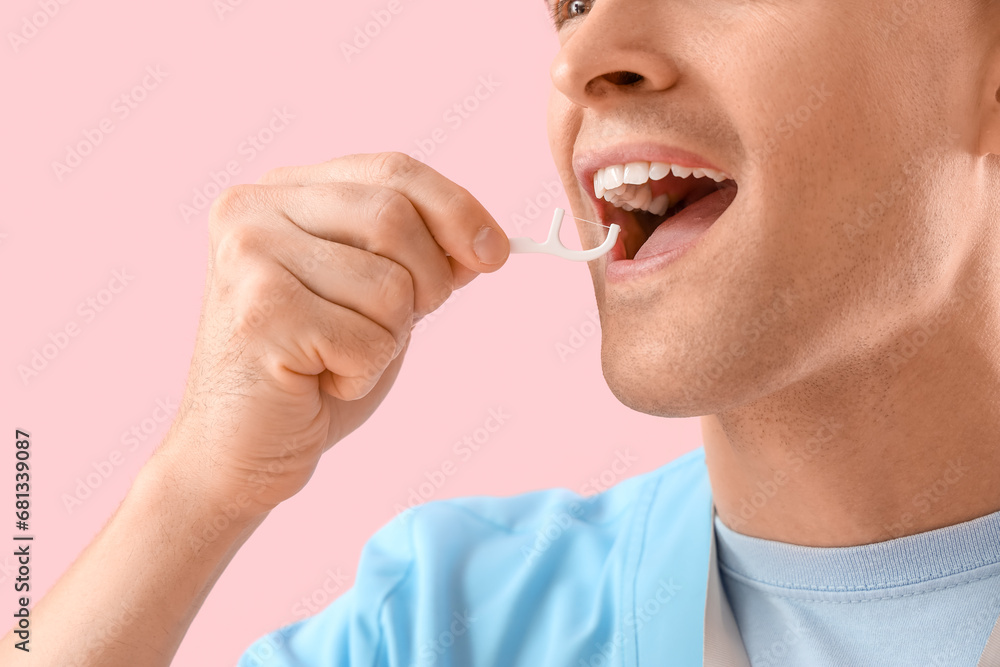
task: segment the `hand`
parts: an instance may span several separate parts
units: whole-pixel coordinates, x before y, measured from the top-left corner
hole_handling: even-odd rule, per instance
[[[467,191],[425,165],[397,152],[347,156],[314,166],[275,169],[255,184],[230,187],[214,202],[210,212],[210,256],[201,317],[185,393],[178,415],[157,455],[167,458],[186,482],[195,482],[197,491],[219,501],[249,496],[249,513],[266,512],[301,489],[313,473],[321,454],[362,424],[383,400],[398,374],[413,325],[481,272],[491,272],[502,266],[509,254],[508,238],[488,212]]]

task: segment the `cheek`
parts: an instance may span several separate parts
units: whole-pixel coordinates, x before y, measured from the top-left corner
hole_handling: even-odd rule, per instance
[[[818,182],[832,190],[850,188],[858,173],[882,170],[880,162],[867,163],[867,156],[892,155],[899,138],[898,121],[911,114],[912,102],[894,73],[911,66],[901,61],[911,55],[887,50],[877,7],[878,3],[845,0],[835,3],[796,3],[796,7],[767,4],[736,15],[708,48],[697,51],[707,61],[699,64],[711,77],[705,86],[720,91],[716,99],[734,119],[744,151],[744,174],[748,182],[766,186],[781,177],[785,189]]]
[[[550,150],[557,166],[562,169],[567,160],[571,160],[574,138],[579,125],[579,120],[574,120],[573,104],[552,85],[549,95],[547,110],[547,127]]]
[[[575,139],[579,131],[581,123],[580,111],[563,95],[553,87],[550,91],[547,115],[547,126],[549,145],[553,162],[570,202],[574,206],[580,206],[585,199],[580,193],[580,187],[572,167],[572,161]]]
[[[883,37],[860,16],[848,14],[859,7],[825,9],[827,16],[770,16],[753,23],[766,31],[750,36],[750,23],[733,29],[746,33],[728,55],[729,67],[722,75],[732,100],[741,100],[739,108],[733,110],[746,151],[740,194],[745,212],[756,219],[738,231],[746,240],[777,261],[770,266],[778,273],[819,277],[846,268],[859,257],[886,250],[871,243],[878,235],[864,239],[849,228],[859,219],[868,226],[897,227],[914,214],[912,198],[920,186],[912,179],[900,184],[901,169],[912,156],[912,146],[926,147],[933,114],[916,110],[903,82],[891,80],[893,71],[900,72],[900,59],[914,54],[887,53]],[[879,223],[866,222],[864,211],[877,215]]]

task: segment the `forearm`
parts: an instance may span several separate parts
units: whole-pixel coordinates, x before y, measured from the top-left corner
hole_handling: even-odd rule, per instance
[[[14,646],[18,639],[9,632],[0,648],[0,664],[17,664],[15,656],[30,657],[32,665],[59,667],[155,667],[169,664],[189,626],[215,582],[233,556],[267,514],[247,516],[222,503],[207,500],[161,449],[141,471],[117,512],[66,573],[32,610],[30,654],[26,655]]]

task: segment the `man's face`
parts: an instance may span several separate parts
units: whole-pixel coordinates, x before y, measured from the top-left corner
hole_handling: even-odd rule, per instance
[[[982,7],[975,1],[920,0],[548,0],[566,20],[558,31],[561,49],[552,67],[553,86],[548,117],[551,149],[576,217],[623,226],[625,261],[613,262],[613,253],[590,263],[602,324],[603,373],[617,398],[634,409],[664,417],[713,414],[813,379],[834,377],[849,364],[869,364],[873,373],[890,372],[895,343],[932,315],[948,296],[955,271],[984,230],[968,194],[983,186],[972,167],[981,100],[984,44]],[[674,228],[649,247],[681,249],[668,256],[647,248],[645,260],[630,260],[664,216],[630,212],[594,196],[594,174],[598,167],[618,178],[614,164],[660,162],[676,165],[667,176],[624,192],[640,205],[650,197],[685,198]],[[599,245],[607,231],[584,221],[576,223],[585,248]],[[675,176],[699,164],[712,166],[733,180]]]

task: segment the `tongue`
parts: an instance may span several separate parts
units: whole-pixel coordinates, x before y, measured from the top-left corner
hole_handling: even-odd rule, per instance
[[[733,187],[725,187],[704,197],[689,205],[673,216],[664,220],[653,232],[636,253],[634,260],[640,260],[679,248],[691,242],[711,226],[729,206],[735,197],[737,189]]]

